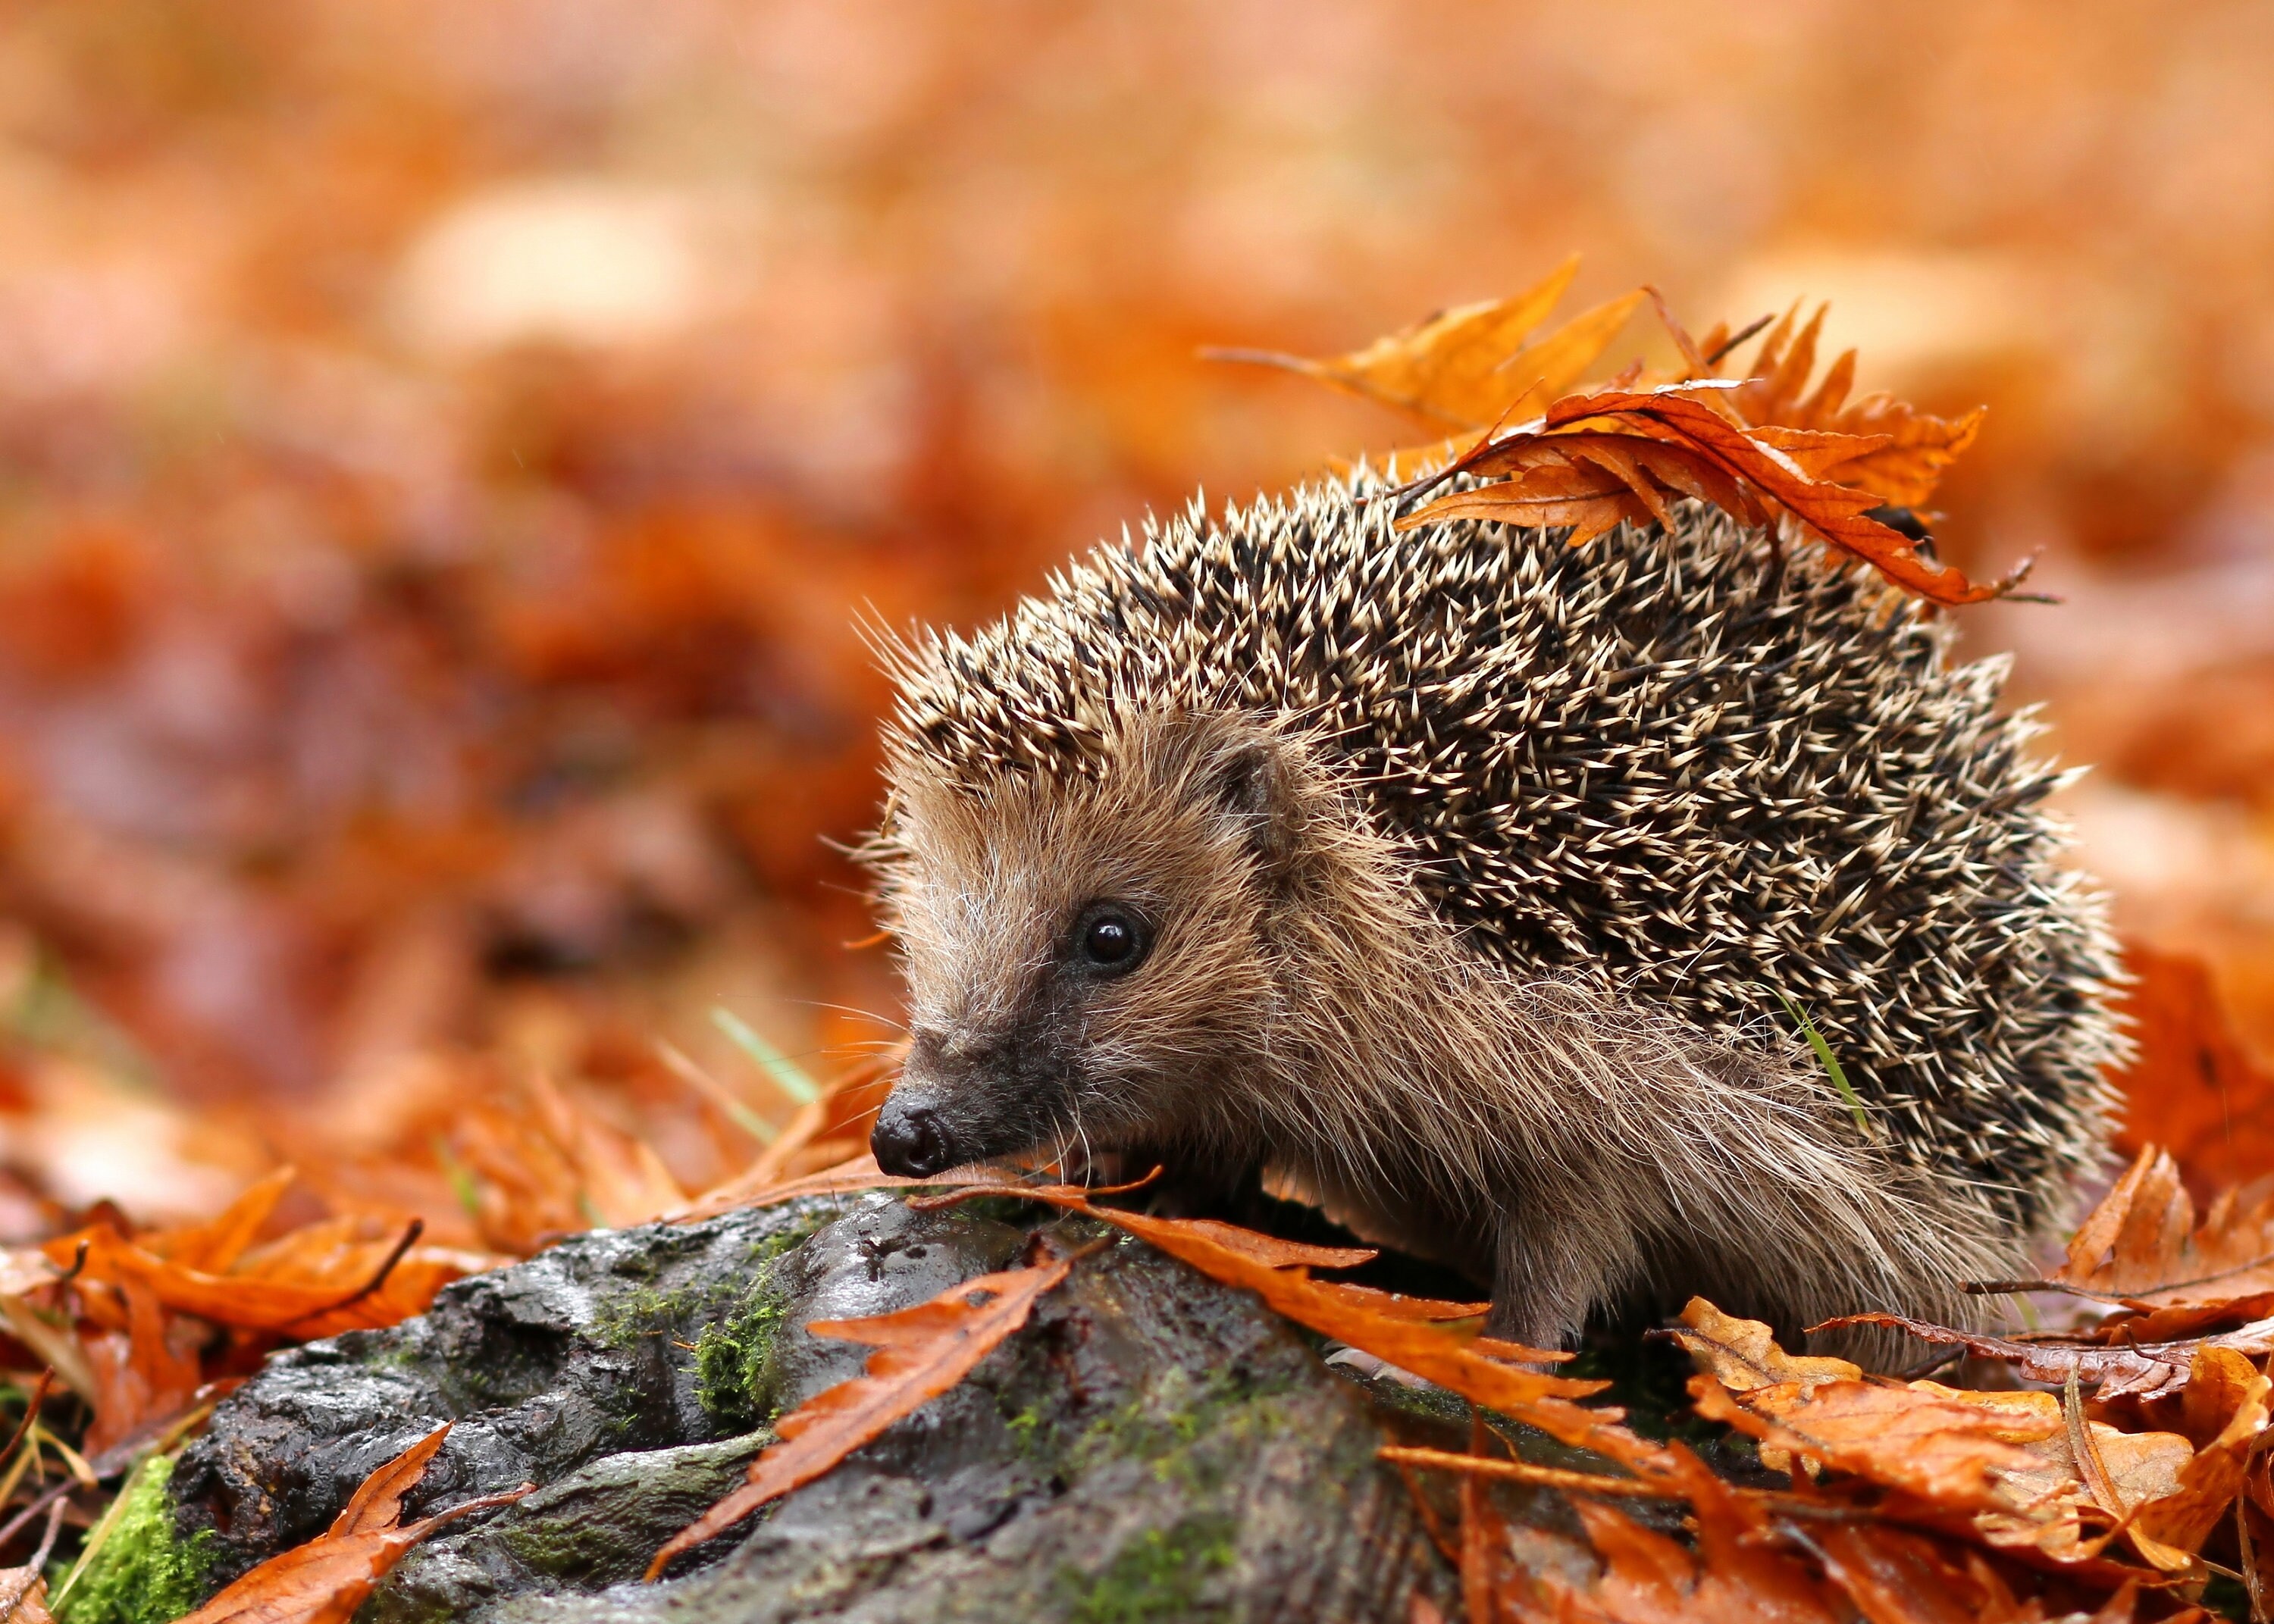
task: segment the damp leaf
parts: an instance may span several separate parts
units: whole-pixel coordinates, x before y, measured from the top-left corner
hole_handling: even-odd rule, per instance
[[[270,1558],[228,1586],[183,1620],[181,1624],[345,1624],[379,1583],[411,1548],[439,1529],[479,1510],[512,1503],[531,1491],[530,1487],[472,1500],[410,1523],[401,1522],[403,1498],[416,1485],[451,1429],[445,1423],[369,1476],[323,1536]]]

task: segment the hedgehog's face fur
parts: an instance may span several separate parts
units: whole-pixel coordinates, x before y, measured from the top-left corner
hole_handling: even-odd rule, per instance
[[[1263,1043],[1276,989],[1268,922],[1303,846],[1302,753],[1261,725],[1225,716],[1154,715],[1124,720],[1101,741],[1088,775],[1068,781],[1009,771],[977,782],[930,771],[922,756],[897,759],[882,856],[885,901],[900,945],[909,994],[911,1046],[903,1075],[882,1112],[872,1144],[886,1169],[911,1176],[1019,1153],[1091,1152],[1240,1139],[1242,1085]]]

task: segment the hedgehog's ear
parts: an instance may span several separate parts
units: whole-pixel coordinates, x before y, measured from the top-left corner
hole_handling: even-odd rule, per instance
[[[1208,786],[1216,804],[1245,826],[1245,833],[1263,868],[1275,875],[1283,874],[1291,863],[1299,846],[1302,815],[1292,768],[1277,745],[1266,740],[1244,740],[1233,745],[1213,763]]]

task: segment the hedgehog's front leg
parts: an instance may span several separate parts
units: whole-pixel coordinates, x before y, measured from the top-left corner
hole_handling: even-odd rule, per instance
[[[1634,1271],[1639,1253],[1625,1223],[1615,1214],[1593,1211],[1589,1203],[1564,1191],[1551,1200],[1538,1200],[1502,1215],[1491,1304],[1486,1329],[1490,1336],[1547,1350],[1574,1349],[1592,1310],[1614,1299]]]

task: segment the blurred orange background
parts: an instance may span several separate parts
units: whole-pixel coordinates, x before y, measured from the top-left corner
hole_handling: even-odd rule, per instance
[[[1828,298],[1827,339],[1863,350],[1862,380],[1943,412],[1988,403],[1986,432],[1940,492],[1946,552],[1980,572],[2041,549],[2037,584],[2067,601],[1963,612],[1969,649],[2017,652],[2016,697],[2045,703],[2064,756],[2101,764],[2068,804],[2132,938],[2207,959],[2248,1052],[2274,1056],[2274,11],[2236,4],[1391,4],[651,0],[26,0],[0,16],[0,1230],[109,1194],[147,1218],[204,1212],[279,1155],[298,1159],[335,1204],[448,1208],[471,1153],[453,1137],[468,1094],[540,1074],[656,1153],[686,1190],[717,1181],[751,1147],[652,1048],[663,1036],[765,1116],[792,1105],[706,1019],[724,1004],[817,1072],[889,1036],[894,992],[840,842],[871,815],[877,679],[855,614],[974,622],[1144,509],[1288,485],[1337,456],[1420,438],[1408,425],[1282,374],[1202,364],[1209,342],[1337,352],[1446,304],[1515,290],[1577,249],[1587,257],[1570,309],[1648,281],[1697,328]]]

